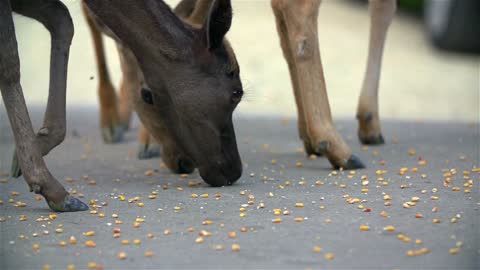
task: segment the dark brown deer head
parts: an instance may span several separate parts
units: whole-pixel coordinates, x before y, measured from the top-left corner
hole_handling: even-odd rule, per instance
[[[188,173],[197,167],[203,179],[212,186],[232,185],[241,175],[242,166],[237,147],[232,118],[232,113],[242,98],[243,90],[239,75],[239,69],[233,51],[224,37],[231,25],[232,15],[230,0],[219,0],[213,1],[207,18],[201,27],[191,26],[179,19],[162,0],[86,0],[85,2],[94,15],[126,46],[133,52],[143,72],[147,86],[139,90],[133,98],[134,107],[143,123],[155,138],[163,144],[163,153],[162,157],[169,168],[177,173]]]

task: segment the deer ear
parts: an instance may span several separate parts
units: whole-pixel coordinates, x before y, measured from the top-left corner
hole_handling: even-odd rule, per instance
[[[214,49],[219,48],[222,44],[224,37],[230,28],[232,21],[232,15],[231,0],[214,0],[210,9],[210,11],[204,26],[203,27],[205,31],[206,35],[207,47],[209,49]]]

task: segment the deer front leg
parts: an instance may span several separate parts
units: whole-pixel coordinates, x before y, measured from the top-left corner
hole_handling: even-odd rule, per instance
[[[69,194],[65,189],[51,174],[47,168],[43,160],[41,150],[38,144],[27,110],[20,82],[20,66],[12,16],[11,17],[12,8],[9,0],[0,0],[0,88],[14,135],[16,146],[16,152],[19,164],[24,174],[24,178],[32,191],[44,196],[51,209],[55,211],[76,211],[87,210],[88,206]],[[36,4],[32,2],[26,2],[25,5]]]
[[[86,21],[91,33],[94,46],[95,53],[98,72],[98,79],[99,83],[98,88],[98,92],[100,107],[100,128],[102,137],[105,143],[116,143],[122,141],[125,127],[128,127],[129,123],[122,122],[119,113],[116,94],[109,75],[104,50],[104,46],[101,33],[98,26],[89,11],[85,6],[84,2],[82,0],[82,7]]]
[[[73,36],[73,25],[68,10],[63,4],[58,1],[45,0],[32,2],[24,0],[12,1],[12,7],[13,11],[28,17],[35,19],[43,24],[51,34],[51,51],[50,70],[49,93],[47,108],[45,113],[43,125],[38,132],[36,138],[36,144],[39,148],[40,152],[43,156],[47,155],[50,151],[64,140],[66,132],[66,85],[70,43]],[[19,165],[15,156],[12,163],[12,176],[18,177],[22,174]]]
[[[350,149],[336,129],[333,123],[330,111],[321,61],[318,42],[317,22],[320,0],[289,1],[285,0],[272,0],[272,6],[276,18],[277,28],[280,38],[283,52],[289,66],[292,83],[294,89],[298,112],[300,136],[305,143],[307,154],[324,154],[335,168],[353,169],[365,167],[360,160],[352,154]]]
[[[369,48],[367,66],[357,110],[357,118],[359,123],[358,134],[360,141],[364,144],[384,144],[384,139],[381,132],[378,103],[378,92],[381,69],[382,58],[387,31],[392,20],[396,9],[396,0],[370,0],[370,14],[371,18]]]

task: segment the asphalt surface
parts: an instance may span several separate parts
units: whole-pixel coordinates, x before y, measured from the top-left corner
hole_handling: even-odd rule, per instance
[[[309,160],[301,152],[294,119],[264,118],[238,115],[235,120],[238,142],[245,168],[243,177],[232,187],[212,188],[203,183],[196,172],[184,178],[161,168],[159,159],[141,161],[136,159],[135,127],[127,134],[125,143],[114,145],[103,145],[99,134],[96,109],[69,108],[68,134],[65,142],[49,154],[46,159],[51,172],[71,191],[82,195],[84,202],[91,202],[98,206],[94,212],[58,213],[54,217],[43,200],[35,202],[35,195],[29,192],[24,181],[3,176],[0,185],[0,229],[0,269],[66,269],[72,265],[77,269],[93,268],[116,269],[188,268],[225,269],[230,268],[311,269],[479,269],[479,172],[473,172],[471,168],[479,167],[479,125],[468,123],[383,121],[383,127],[387,145],[363,148],[356,139],[356,124],[349,120],[338,121],[337,126],[357,155],[365,162],[368,168],[354,172],[332,171],[326,159]],[[12,145],[5,114],[2,107],[0,126],[0,170],[8,172]],[[210,232],[212,236],[204,236],[203,243],[195,243],[201,229]],[[31,113],[38,124],[40,113],[35,108]],[[94,241],[97,247],[85,247],[88,240]],[[114,238],[114,228],[120,229],[120,237]],[[405,208],[404,203],[416,201],[416,205]],[[232,244],[239,244],[240,251],[232,251]],[[70,244],[70,236],[76,237],[77,244]],[[124,252],[127,258],[119,259],[119,252]],[[363,225],[369,225],[369,231],[360,230]],[[236,232],[236,238],[229,238],[229,232]],[[398,174],[401,168],[408,168],[403,175]],[[153,170],[153,176],[145,175],[147,170]],[[17,207],[19,201],[27,204],[23,207]],[[388,226],[394,226],[393,231],[384,230]],[[272,223],[277,218],[283,219],[280,223]],[[153,252],[151,257],[144,256],[146,252]],[[281,209],[278,217],[273,209]],[[304,207],[296,207],[296,203],[303,203]],[[129,240],[130,244],[122,244],[122,240]],[[156,199],[148,198],[157,192]],[[192,187],[189,183],[201,183]],[[444,181],[449,176],[450,184]]]

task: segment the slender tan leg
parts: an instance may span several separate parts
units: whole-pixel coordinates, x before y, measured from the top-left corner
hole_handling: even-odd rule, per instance
[[[350,149],[336,129],[332,120],[320,56],[318,40],[317,22],[320,0],[299,0],[295,1],[283,0],[272,0],[272,5],[277,21],[277,29],[279,33],[285,57],[289,65],[299,116],[299,125],[300,135],[305,137],[307,150],[312,152],[307,154],[316,153],[325,154],[333,166],[337,168],[352,169],[364,167],[358,158],[352,154]]]
[[[88,206],[69,194],[65,189],[50,173],[43,159],[42,148],[37,137],[34,132],[25,102],[20,81],[20,65],[13,21],[11,14],[12,8],[8,0],[0,0],[0,86],[2,97],[4,101],[16,143],[16,160],[23,173],[25,179],[31,190],[39,194],[43,195],[51,209],[57,211],[76,211],[87,210]],[[66,55],[59,55],[52,51],[52,72],[59,71],[61,74],[52,74],[50,83],[50,95],[44,124],[49,124],[56,118],[61,122],[65,117],[65,108],[51,108],[52,105],[64,105],[64,82],[66,74],[66,65],[68,58],[68,49],[73,33],[73,25],[67,9],[61,2],[54,0],[15,2],[13,9],[37,20],[45,24],[52,35],[52,50],[61,50]],[[64,128],[66,124],[60,122],[59,126]],[[50,126],[55,133],[56,128]]]
[[[358,134],[360,141],[364,144],[384,144],[384,139],[381,132],[378,104],[378,92],[381,69],[382,58],[387,32],[393,18],[396,8],[396,0],[370,0],[370,12],[371,20],[368,59],[367,67],[359,100],[357,111],[357,118],[359,122]]]
[[[144,80],[143,75],[133,53],[128,49],[117,43],[117,45],[120,61],[122,73],[122,78],[118,102],[119,102],[118,107],[120,121],[124,127],[125,131],[129,128],[131,117],[133,110],[132,97],[132,93],[139,91],[142,85]]]
[[[98,91],[100,107],[100,127],[103,139],[105,143],[115,143],[122,140],[124,126],[121,122],[118,109],[117,98],[115,91],[109,75],[104,50],[104,46],[101,33],[96,23],[83,2],[82,3],[83,11],[89,28],[91,33],[95,52],[98,71],[98,78],[99,82]]]
[[[300,138],[303,141],[305,149],[308,154],[313,154],[315,151],[311,145],[307,135],[304,115],[305,113],[302,106],[302,102],[300,98],[298,78],[295,67],[294,60],[291,47],[287,37],[287,30],[283,16],[279,9],[273,8],[273,11],[275,15],[277,29],[279,33],[279,36],[283,53],[288,65],[293,88],[297,108],[298,130]]]

